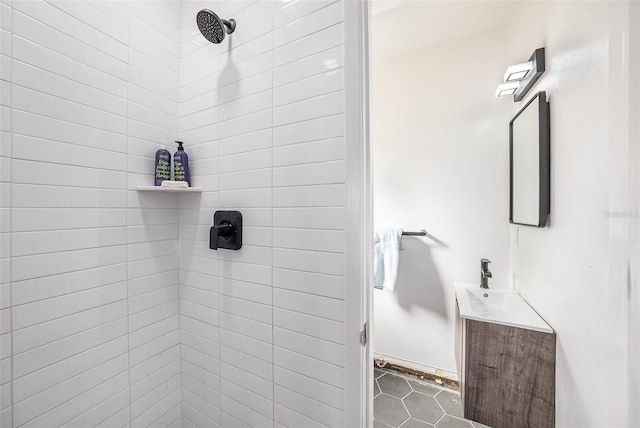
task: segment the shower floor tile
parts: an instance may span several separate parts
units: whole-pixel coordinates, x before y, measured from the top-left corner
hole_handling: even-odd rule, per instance
[[[484,425],[464,419],[462,405],[459,394],[442,387],[435,383],[387,370],[374,368],[374,428],[489,428]]]

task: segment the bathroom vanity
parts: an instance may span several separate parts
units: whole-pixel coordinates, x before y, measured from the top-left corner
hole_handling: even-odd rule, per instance
[[[555,362],[556,334],[514,289],[482,289],[476,284],[456,283],[456,354],[465,418],[479,422],[494,428],[547,428],[555,426]]]

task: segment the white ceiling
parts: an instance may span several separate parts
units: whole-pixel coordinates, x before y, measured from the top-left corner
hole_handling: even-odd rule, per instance
[[[466,1],[444,0],[437,1],[419,0],[371,0],[372,20],[372,55],[374,61],[417,49],[425,46],[468,35],[501,25],[505,25],[508,21],[514,7],[514,1]]]

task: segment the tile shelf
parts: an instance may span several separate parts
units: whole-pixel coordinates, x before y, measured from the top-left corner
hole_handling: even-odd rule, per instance
[[[138,185],[136,188],[137,191],[146,192],[171,193],[202,193],[203,190],[202,187],[191,187],[185,188],[152,186],[146,186]]]

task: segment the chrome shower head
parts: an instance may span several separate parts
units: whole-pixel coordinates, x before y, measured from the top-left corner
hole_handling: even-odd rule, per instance
[[[234,19],[226,20],[220,18],[212,11],[208,9],[204,9],[199,11],[196,18],[196,22],[199,29],[203,36],[211,43],[218,44],[222,42],[227,34],[231,34],[235,30],[236,22]]]

